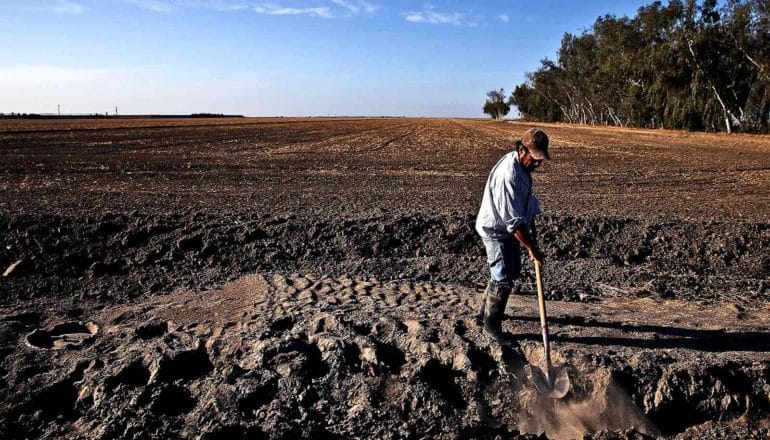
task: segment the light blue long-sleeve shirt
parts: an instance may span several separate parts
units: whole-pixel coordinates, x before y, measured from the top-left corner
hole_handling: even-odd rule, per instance
[[[522,225],[528,228],[531,227],[534,217],[541,214],[538,200],[531,194],[532,180],[530,174],[525,170],[520,162],[518,152],[512,151],[502,157],[492,169],[485,186],[481,206],[476,221],[476,231],[482,238],[506,238]]]

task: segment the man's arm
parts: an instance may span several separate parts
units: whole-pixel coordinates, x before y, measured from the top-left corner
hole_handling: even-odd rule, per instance
[[[533,261],[538,261],[542,266],[543,262],[543,258],[542,254],[536,244],[536,242],[527,230],[526,226],[522,225],[514,231],[514,236],[527,250],[530,256]],[[534,223],[533,225],[533,233],[534,231]]]

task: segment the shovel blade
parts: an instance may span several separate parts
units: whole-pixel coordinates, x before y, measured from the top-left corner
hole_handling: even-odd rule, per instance
[[[554,399],[561,399],[568,393],[570,386],[570,382],[565,368],[552,366],[548,375],[540,368],[533,366],[531,368],[531,374],[536,390],[541,394]]]

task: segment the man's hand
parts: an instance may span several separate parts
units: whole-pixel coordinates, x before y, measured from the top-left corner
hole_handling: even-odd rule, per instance
[[[528,250],[530,257],[534,263],[534,261],[535,261],[539,262],[542,267],[544,264],[544,257],[542,253],[538,248],[533,246],[533,247],[529,248]]]
[[[514,233],[514,237],[528,250],[530,257],[533,261],[538,261],[542,266],[544,262],[543,254],[542,254],[532,238],[526,228],[520,226]]]

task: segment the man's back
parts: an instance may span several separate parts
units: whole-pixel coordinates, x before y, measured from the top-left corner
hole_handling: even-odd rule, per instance
[[[476,222],[476,230],[479,235],[486,238],[499,238],[510,235],[523,224],[529,225],[533,216],[539,214],[536,203],[530,203],[532,183],[531,177],[521,165],[517,151],[512,151],[503,156],[491,170],[485,186],[480,209]],[[529,212],[537,209],[538,212]]]

